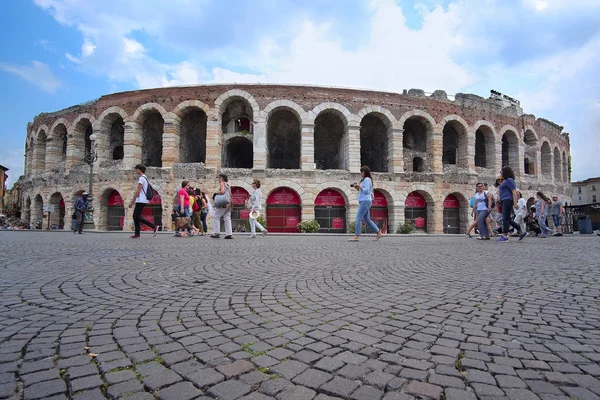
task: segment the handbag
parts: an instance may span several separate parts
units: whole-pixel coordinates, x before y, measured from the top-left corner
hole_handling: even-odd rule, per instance
[[[218,194],[214,196],[214,201],[213,203],[214,207],[221,208],[225,208],[230,204],[231,200],[231,195],[229,186],[226,186],[224,194]]]
[[[250,196],[246,199],[245,204],[245,208],[247,209],[251,209],[252,207],[252,197]]]
[[[191,218],[189,217],[176,217],[175,222],[176,226],[176,230],[177,229],[187,230],[190,226],[191,222]]]

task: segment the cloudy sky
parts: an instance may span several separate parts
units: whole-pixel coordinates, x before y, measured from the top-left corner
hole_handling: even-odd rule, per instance
[[[4,123],[0,135],[0,163],[8,167],[11,183],[22,173],[26,125],[37,113],[54,111],[111,93],[149,87],[221,82],[314,84],[395,91],[419,87],[429,93],[441,88],[449,93],[466,92],[488,97],[490,88],[520,99],[525,112],[554,121],[570,132],[574,181],[600,175],[600,0],[305,0],[23,0],[6,0],[3,4],[4,23],[0,43],[0,98]]]

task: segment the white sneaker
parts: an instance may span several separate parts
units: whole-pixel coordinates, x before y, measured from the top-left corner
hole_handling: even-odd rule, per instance
[[[268,234],[268,230],[266,229],[262,231],[263,236],[266,236]]]
[[[251,235],[248,237],[252,239],[256,238],[256,235],[255,234]]]

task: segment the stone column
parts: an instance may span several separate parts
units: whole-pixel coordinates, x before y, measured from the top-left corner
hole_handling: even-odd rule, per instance
[[[429,139],[431,142],[431,146],[428,145],[427,152],[432,155],[433,159],[432,165],[433,165],[432,171],[436,174],[443,174],[443,127],[437,124],[433,129],[431,135],[433,136]]]
[[[164,124],[162,140],[163,151],[162,154],[162,167],[172,167],[174,164],[179,162],[180,156],[180,138],[181,118],[173,113],[168,113],[164,120]],[[208,134],[207,136],[207,142],[208,140]]]
[[[62,145],[58,137],[51,136],[47,141],[46,146],[45,169],[47,172],[51,171],[55,166],[61,162],[62,156]]]
[[[206,151],[206,161],[205,163],[207,167],[217,170],[221,168],[222,162],[222,131],[220,118],[218,114],[218,110],[211,108],[207,115],[207,128]]]
[[[142,135],[141,128],[135,121],[125,121],[124,126],[124,154],[123,165],[124,169],[132,169],[138,164],[142,162]]]
[[[524,163],[525,145],[523,142],[519,142],[516,147],[516,151],[517,163],[512,165],[516,167],[514,171],[516,179],[517,178],[523,176],[524,176]]]
[[[304,171],[310,171],[315,169],[314,160],[314,121],[309,121],[302,124],[301,135],[301,147],[300,168]]]
[[[399,204],[395,204],[391,205],[388,205],[388,233],[396,233],[396,231],[400,225],[404,224],[405,220],[404,206]]]
[[[309,202],[304,202],[304,198],[301,207],[301,220],[304,221],[310,221],[315,219],[315,217],[314,204],[308,203]],[[265,211],[266,213],[266,209],[265,207]]]
[[[404,129],[401,127],[392,127],[390,136],[388,144],[389,148],[388,153],[388,171],[391,173],[399,173],[404,172],[403,145],[403,135]]]
[[[347,165],[347,169],[352,173],[360,173],[361,162],[360,152],[361,148],[360,143],[360,125],[349,125],[348,128],[347,152],[346,155]]]
[[[67,147],[66,162],[66,168],[67,174],[73,165],[79,165],[84,163],[85,149],[85,138],[83,132],[78,132],[73,126],[69,128],[68,135]]]
[[[45,169],[45,165],[46,145],[45,141],[36,141],[34,145],[33,154],[33,158],[32,173],[37,174],[44,173]]]
[[[502,166],[502,142],[500,137],[500,140],[495,142],[495,144],[494,149],[492,154],[493,164],[491,167],[493,169],[495,177],[496,175],[497,177]],[[492,183],[494,182],[489,182]]]
[[[266,169],[267,165],[267,157],[266,134],[266,122],[263,118],[259,118],[258,122],[254,124],[253,139],[253,170],[262,170]]]
[[[25,173],[27,176],[31,176],[32,172],[33,160],[33,150],[30,146],[26,151],[25,169]]]
[[[110,146],[110,134],[111,124],[107,123],[105,118],[103,121],[96,120],[92,125],[93,132],[96,136],[96,147],[98,156],[98,160],[94,163],[97,168],[101,162],[111,160],[112,156]]]
[[[428,219],[428,233],[434,233],[439,234],[443,233],[443,206],[442,201],[436,201],[433,206],[429,204],[427,205]]]
[[[466,148],[466,154],[463,155],[461,151],[459,154],[458,164],[467,167],[470,174],[476,174],[475,165],[475,131],[472,129],[468,129],[466,134],[466,138],[463,139],[467,141]]]

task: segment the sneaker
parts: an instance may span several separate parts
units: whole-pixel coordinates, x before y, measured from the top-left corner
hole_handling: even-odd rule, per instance
[[[210,238],[216,238],[216,239],[220,238],[220,234],[212,234],[211,233]]]
[[[153,231],[153,237],[155,237],[156,236],[158,231],[160,227],[160,225],[156,225]]]
[[[522,233],[519,237],[519,241],[521,241],[528,235],[527,232]]]
[[[502,235],[497,239],[497,242],[508,242],[509,240],[509,239]]]
[[[545,235],[541,235],[540,238],[547,238],[547,236]]]
[[[265,231],[264,229],[262,233],[264,237],[265,236],[268,234],[268,230],[265,229]]]
[[[472,238],[472,235],[469,233],[464,233],[465,236],[469,238]]]
[[[254,233],[254,235],[250,235],[249,238],[253,239],[257,237],[256,236]]]
[[[226,239],[233,239],[233,236],[231,235],[227,235],[223,238]]]
[[[140,235],[134,235],[130,236],[130,238],[135,239],[140,238]]]

